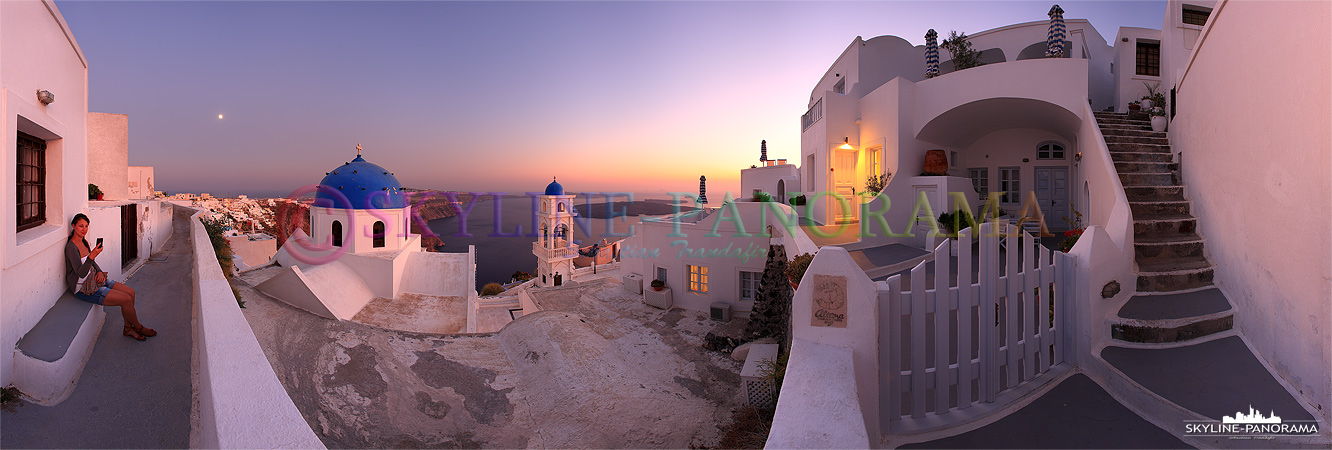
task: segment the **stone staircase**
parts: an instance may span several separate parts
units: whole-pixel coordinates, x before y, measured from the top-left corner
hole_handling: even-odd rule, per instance
[[[1101,112],[1095,114],[1124,188],[1133,216],[1138,295],[1134,297],[1119,311],[1118,318],[1112,326],[1112,337],[1130,342],[1155,343],[1183,341],[1231,329],[1233,325],[1233,309],[1223,294],[1212,285],[1214,266],[1204,255],[1204,241],[1196,232],[1196,219],[1190,212],[1190,202],[1184,198],[1176,164],[1165,133],[1151,131],[1149,121],[1141,117]]]
[[[1290,389],[1279,381],[1249,349],[1238,332],[1233,331],[1234,309],[1226,296],[1213,285],[1214,266],[1205,256],[1203,238],[1196,233],[1197,222],[1183,191],[1166,133],[1152,131],[1144,113],[1137,116],[1100,112],[1095,115],[1122,182],[1133,217],[1135,255],[1137,271],[1136,294],[1109,319],[1111,336],[1117,343],[1102,349],[1098,356],[1118,375],[1105,380],[1107,389],[1133,399],[1141,415],[1194,446],[1238,448],[1294,447],[1299,448],[1328,448],[1329,435],[1326,429],[1313,436],[1285,436],[1270,440],[1233,440],[1224,436],[1182,435],[1184,422],[1216,421],[1258,403],[1288,421],[1313,421],[1314,417]]]

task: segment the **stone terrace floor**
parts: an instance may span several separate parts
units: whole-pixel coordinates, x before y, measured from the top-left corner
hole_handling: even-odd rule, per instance
[[[158,335],[141,342],[122,335],[123,321],[119,307],[107,307],[105,320],[90,357],[72,395],[54,408],[29,403],[7,404],[0,414],[0,448],[186,448],[190,443],[192,396],[191,378],[193,285],[192,280],[193,259],[188,214],[178,207],[174,212],[172,236],[164,248],[151,256],[148,262],[126,281],[136,292],[137,310],[142,323],[158,331]]]

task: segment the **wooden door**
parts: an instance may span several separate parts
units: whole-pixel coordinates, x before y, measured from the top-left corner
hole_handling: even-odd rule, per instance
[[[138,227],[137,218],[137,205],[133,204],[121,206],[121,237],[122,265],[126,265],[137,258],[137,245],[138,241],[137,236]]]
[[[857,191],[856,184],[856,169],[857,151],[835,151],[834,156],[833,174],[834,186],[834,192],[839,199],[832,202],[829,206],[830,210],[834,212],[836,224],[858,221],[859,201],[856,196]]]
[[[1035,167],[1035,187],[1036,195],[1046,221],[1046,226],[1050,229],[1067,229],[1066,219],[1071,219],[1072,214],[1069,206],[1068,177],[1068,168],[1063,166],[1055,167]]]

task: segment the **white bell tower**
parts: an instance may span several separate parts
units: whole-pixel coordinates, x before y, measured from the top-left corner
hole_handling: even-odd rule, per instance
[[[578,248],[573,242],[573,218],[576,214],[573,208],[573,195],[565,195],[563,188],[558,182],[553,181],[546,188],[544,194],[539,199],[537,240],[533,245],[533,251],[537,258],[537,285],[543,287],[558,286],[569,280],[574,268],[573,260],[578,254]]]

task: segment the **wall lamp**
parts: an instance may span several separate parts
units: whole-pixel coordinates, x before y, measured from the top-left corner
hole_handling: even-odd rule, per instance
[[[855,149],[849,144],[849,137],[844,137],[844,142],[839,148],[843,150],[851,150]]]
[[[39,101],[44,105],[48,105],[54,102],[54,95],[50,91],[44,90],[37,90],[37,97]]]
[[[1075,160],[1076,162],[1080,162],[1082,158],[1082,152],[1078,152],[1073,156],[1075,156]]]

